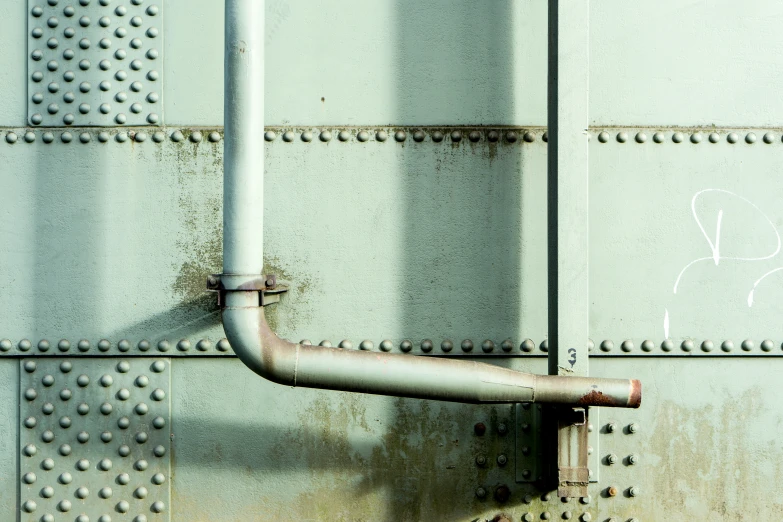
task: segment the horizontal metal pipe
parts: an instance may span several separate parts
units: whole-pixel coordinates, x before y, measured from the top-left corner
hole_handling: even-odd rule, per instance
[[[641,400],[640,382],[634,380],[534,375],[474,361],[444,359],[296,344],[280,339],[268,326],[262,306],[242,306],[235,297],[235,307],[229,302],[223,311],[223,323],[230,344],[241,360],[257,374],[271,381],[285,385],[467,403],[500,403],[537,402],[592,406],[639,407]]]

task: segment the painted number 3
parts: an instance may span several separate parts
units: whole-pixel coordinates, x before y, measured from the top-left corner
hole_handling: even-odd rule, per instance
[[[572,348],[571,347],[568,351],[570,358],[568,361],[570,364],[572,369],[576,361],[576,353],[577,353],[576,349]]]

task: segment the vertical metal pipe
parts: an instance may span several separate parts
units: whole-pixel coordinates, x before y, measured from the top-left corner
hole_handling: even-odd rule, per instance
[[[259,0],[225,0],[224,124],[224,167],[223,272],[227,274],[261,274],[263,269],[264,141],[262,137],[264,132],[264,2]]]
[[[588,150],[589,24],[589,0],[549,0],[548,22],[549,26],[548,61],[548,274],[549,318],[548,331],[550,375],[588,375],[587,343],[588,339]]]

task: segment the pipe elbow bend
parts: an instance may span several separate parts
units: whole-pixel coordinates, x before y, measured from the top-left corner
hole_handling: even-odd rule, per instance
[[[222,312],[223,327],[227,338],[234,352],[245,365],[257,374],[266,379],[283,385],[294,385],[296,376],[296,362],[298,355],[298,345],[280,339],[269,327],[265,317],[263,307],[225,307]]]

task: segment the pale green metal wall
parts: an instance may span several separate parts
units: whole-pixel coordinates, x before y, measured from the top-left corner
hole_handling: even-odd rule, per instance
[[[27,1],[9,0],[0,5],[0,520],[40,520],[47,500],[32,515],[21,510],[49,478],[43,470],[31,488],[21,480],[26,465],[22,360],[64,357],[97,379],[123,361],[170,359],[170,499],[161,515],[137,498],[148,520],[490,520],[501,512],[515,520],[590,513],[592,520],[779,520],[783,506],[768,490],[782,479],[776,359],[782,356],[778,272],[756,286],[752,307],[747,296],[762,275],[782,265],[781,255],[754,262],[729,259],[766,257],[776,251],[781,158],[780,7],[770,0],[747,7],[733,2],[591,2],[590,131],[590,335],[592,376],[640,378],[646,387],[642,410],[601,410],[595,451],[602,461],[590,504],[542,499],[532,486],[515,482],[514,410],[289,389],[260,380],[216,344],[223,336],[214,296],[203,291],[206,274],[221,272],[222,130],[222,1],[165,1],[162,31],[163,127],[27,129]],[[292,285],[282,302],[269,312],[277,332],[293,340],[452,341],[456,358],[463,338],[475,343],[474,354],[520,370],[546,372],[546,2],[267,1],[266,123],[275,138],[266,144],[266,265]],[[114,483],[123,459],[104,477],[116,492],[110,501],[97,499],[99,484],[55,520],[75,520],[83,512],[106,508],[113,520],[133,520],[142,511],[116,512],[116,504],[134,491]],[[95,464],[118,445],[97,443],[100,431],[91,424],[100,402],[57,436],[71,438],[81,428],[98,430],[84,446],[72,443]],[[712,241],[722,211],[719,265],[690,208]],[[491,498],[498,484],[508,484],[513,496],[502,505]],[[684,272],[676,295],[672,290],[681,270],[692,260],[707,257]],[[484,338],[496,343],[492,356],[479,350]],[[506,357],[499,345],[514,340],[513,357]],[[475,436],[473,424],[484,421],[488,434]],[[529,355],[518,348],[525,338],[536,346]],[[475,466],[476,456],[487,455],[487,467]],[[627,435],[623,428],[636,422],[639,432]],[[65,338],[71,347],[63,353],[57,343]]]

